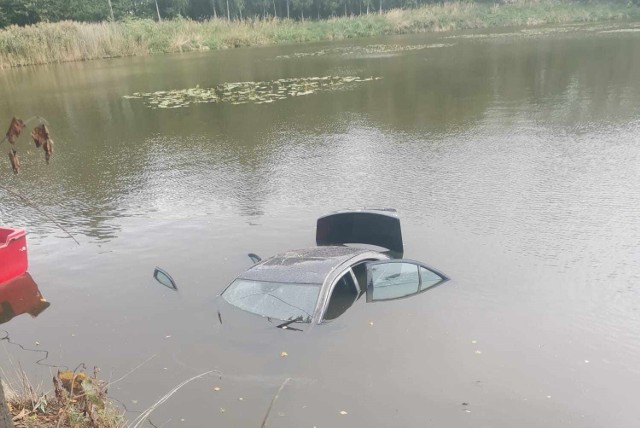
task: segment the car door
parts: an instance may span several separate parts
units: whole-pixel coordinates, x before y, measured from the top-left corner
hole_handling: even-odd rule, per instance
[[[383,261],[367,262],[366,267],[366,278],[367,284],[366,297],[367,303],[401,299],[410,297],[424,292],[440,285],[449,280],[445,275],[421,262],[405,259],[392,259]]]
[[[406,259],[386,259],[384,260],[365,260],[354,265],[340,275],[332,283],[328,300],[322,312],[321,322],[331,321],[342,315],[366,292],[366,302],[368,303],[401,299],[410,297],[419,294],[442,284],[448,280],[445,275],[423,263]]]

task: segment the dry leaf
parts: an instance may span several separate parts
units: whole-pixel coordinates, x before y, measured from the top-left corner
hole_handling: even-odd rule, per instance
[[[19,173],[20,165],[16,150],[12,149],[9,153],[9,157],[11,165],[12,168],[14,173],[17,174]]]
[[[57,376],[60,382],[64,388],[69,392],[73,391],[74,395],[79,394],[83,394],[83,388],[82,383],[89,378],[84,372],[73,372],[68,370],[66,371],[59,371]]]
[[[283,351],[282,353],[281,351],[281,357],[285,357],[288,356],[288,353]]]
[[[25,126],[24,122],[20,119],[13,117],[8,130],[6,134],[7,139],[11,144],[15,144],[17,138],[20,134],[22,130]]]
[[[31,136],[37,148],[40,148],[50,137],[48,128],[43,124],[36,127],[31,131]]]
[[[47,139],[43,144],[43,148],[45,152],[45,158],[47,165],[53,152],[53,142],[51,139]]]
[[[34,128],[31,133],[31,136],[35,143],[36,147],[42,147],[45,152],[45,158],[47,165],[53,153],[53,141],[50,137],[49,129],[43,124]],[[13,145],[15,144],[18,137],[26,125],[22,120],[15,117],[13,117],[6,135],[6,139]],[[12,168],[14,173],[18,174],[20,165],[15,149],[12,153],[9,153]]]
[[[13,417],[13,422],[16,422],[22,420],[28,413],[26,409],[22,409],[17,415]]]

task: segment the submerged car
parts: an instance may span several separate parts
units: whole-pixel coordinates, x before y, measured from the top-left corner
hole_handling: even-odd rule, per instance
[[[394,209],[377,210],[349,210],[339,211],[319,218],[317,222],[316,239],[317,247],[288,251],[263,260],[254,255],[250,255],[257,263],[236,278],[221,294],[221,298],[225,303],[241,310],[273,320],[281,320],[277,327],[294,330],[292,323],[320,324],[337,318],[364,296],[367,302],[374,302],[401,299],[416,295],[442,284],[449,279],[444,274],[421,262],[401,258],[404,251],[399,217]],[[368,248],[356,247],[352,244],[365,244]],[[217,314],[222,324],[220,308]],[[379,247],[388,251],[377,251]]]

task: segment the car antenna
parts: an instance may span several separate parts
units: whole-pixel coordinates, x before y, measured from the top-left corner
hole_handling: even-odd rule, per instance
[[[254,253],[249,253],[248,256],[254,263],[258,263],[258,262],[262,261],[261,257],[260,257]]]

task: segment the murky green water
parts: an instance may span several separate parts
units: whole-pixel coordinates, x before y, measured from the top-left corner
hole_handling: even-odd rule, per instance
[[[100,366],[104,377],[118,379],[145,360],[154,357],[111,388],[112,396],[126,405],[131,419],[183,380],[207,370],[218,369],[224,376],[207,377],[188,385],[153,414],[152,422],[169,426],[259,426],[275,392],[286,377],[293,377],[273,410],[270,426],[454,426],[637,427],[636,394],[640,379],[640,30],[635,24],[504,31],[497,35],[467,33],[397,37],[364,41],[109,60],[10,70],[0,73],[0,118],[42,116],[51,124],[56,151],[49,167],[25,136],[20,144],[22,172],[15,178],[3,154],[0,182],[36,201],[81,241],[79,247],[39,213],[0,190],[0,222],[29,229],[30,273],[51,306],[34,320],[24,314],[3,325],[15,343],[49,352],[42,364]],[[365,312],[349,312],[333,324],[304,337],[275,335],[221,342],[212,305],[216,295],[249,264],[248,251],[267,256],[285,249],[314,245],[315,218],[337,208],[397,207],[403,222],[407,256],[428,262],[453,278],[423,299],[420,312],[410,312],[404,333],[389,340],[382,325],[353,326],[367,320]],[[260,82],[326,76],[381,77],[264,104],[200,103],[172,109],[155,108],[128,95],[251,81]],[[17,364],[48,385],[50,368],[35,364],[44,354],[24,351],[2,340],[0,366],[9,376]],[[179,284],[179,294],[163,288],[150,278],[155,265],[170,271]],[[376,44],[405,47],[375,50]],[[389,306],[390,317],[403,308]]]

